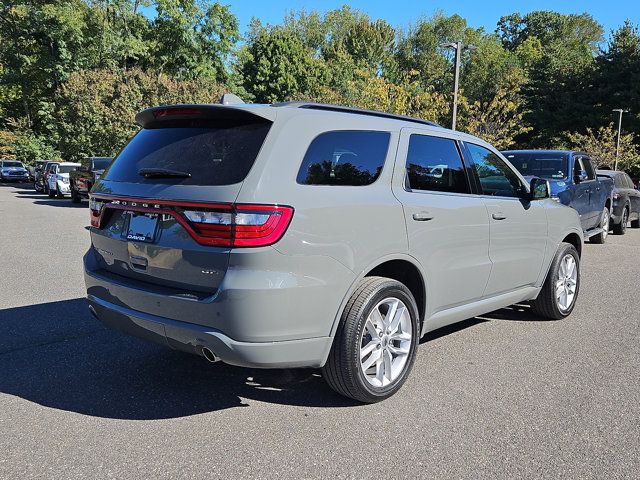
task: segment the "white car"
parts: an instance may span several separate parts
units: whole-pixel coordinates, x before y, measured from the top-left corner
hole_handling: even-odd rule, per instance
[[[48,192],[50,198],[56,196],[60,198],[71,195],[69,180],[69,172],[74,171],[81,165],[80,163],[62,162],[51,167],[51,172],[47,178],[48,184]]]

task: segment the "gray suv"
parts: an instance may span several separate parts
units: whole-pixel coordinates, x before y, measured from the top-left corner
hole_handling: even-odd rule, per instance
[[[387,398],[400,388],[413,366],[420,337],[437,328],[517,303],[531,301],[533,311],[543,317],[559,319],[572,313],[578,293],[582,229],[576,211],[549,199],[549,182],[535,177],[529,184],[494,147],[477,138],[417,119],[335,106],[304,103],[269,104],[181,105],[147,109],[135,117],[142,129],[120,153],[93,188],[90,196],[91,246],[83,259],[90,311],[103,322],[122,331],[184,351],[239,366],[273,368],[320,367],[328,383],[341,394],[365,403]]]

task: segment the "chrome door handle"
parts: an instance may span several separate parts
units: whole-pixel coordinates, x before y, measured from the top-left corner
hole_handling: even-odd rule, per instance
[[[430,214],[426,212],[421,212],[423,213],[414,213],[412,216],[413,220],[418,221],[428,221],[433,219],[433,215]]]
[[[494,213],[493,212],[492,217],[494,220],[503,220],[507,218],[508,217],[504,214],[500,212],[496,213]]]

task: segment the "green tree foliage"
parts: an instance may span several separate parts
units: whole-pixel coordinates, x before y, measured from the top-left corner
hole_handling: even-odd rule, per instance
[[[627,20],[619,29],[614,32],[605,50],[597,59],[597,67],[595,83],[595,103],[599,108],[599,118],[611,118],[613,108],[621,108],[629,110],[629,114],[624,115],[624,125],[627,131],[640,131],[640,35],[639,28]]]
[[[569,133],[566,138],[572,148],[583,151],[588,152],[598,168],[606,167],[610,169],[614,167],[615,160],[617,128],[612,124],[595,129],[588,128],[585,133]],[[618,162],[618,169],[632,171],[640,173],[640,149],[634,141],[634,134],[622,134],[620,140],[620,144]]]
[[[83,42],[84,16],[88,6],[79,0],[57,0],[51,1],[24,0],[13,2],[3,2],[0,8],[0,36],[2,43],[0,50],[0,61],[3,67],[1,82],[3,86],[15,88],[20,102],[3,106],[10,116],[22,116],[29,128],[47,129],[52,126],[48,123],[53,109],[52,99],[53,93],[58,86],[67,79],[70,73],[85,65],[86,59],[82,53]]]
[[[137,69],[125,71],[100,70],[82,71],[73,74],[57,94],[57,100],[61,106],[58,116],[59,121],[60,148],[68,160],[78,160],[88,156],[114,156],[138,129],[134,119],[136,113],[145,108],[165,104],[188,103],[216,103],[224,89],[212,79],[182,80],[171,79],[165,75],[149,74]]]
[[[520,95],[517,89],[501,88],[488,100],[470,102],[465,96],[461,96],[461,118],[460,127],[465,131],[479,137],[492,144],[499,149],[506,149],[514,146],[516,137],[528,133],[532,128],[523,122],[524,113],[521,107]]]
[[[521,136],[520,141],[528,145],[545,146],[560,132],[575,129],[583,129],[593,123],[594,112],[591,88],[595,66],[595,56],[603,34],[602,28],[589,14],[567,15],[549,11],[534,11],[523,16],[517,13],[502,17],[498,23],[497,32],[505,48],[522,56],[526,50],[528,80],[523,88],[523,96],[528,114],[523,118],[534,127],[528,135]]]
[[[315,58],[311,49],[304,45],[301,39],[290,30],[282,27],[259,27],[257,31],[253,33],[250,43],[242,53],[241,58],[240,72],[244,80],[244,88],[257,102],[270,103],[314,95],[317,87],[321,84],[324,72],[324,66],[321,61]]]
[[[440,44],[458,41],[477,46],[473,51],[465,50],[461,56],[459,128],[482,137],[500,147],[553,147],[562,143],[599,152],[612,148],[608,124],[614,119],[613,108],[628,108],[623,124],[623,165],[633,168],[640,127],[640,32],[629,20],[611,34],[605,45],[601,26],[588,14],[568,15],[544,10],[501,17],[494,32],[469,26],[462,16],[439,13],[419,19],[405,31],[348,6],[326,12],[300,11],[289,13],[279,25],[264,25],[254,19],[245,38],[240,39],[238,22],[230,8],[212,0],[4,0],[0,7],[0,154],[27,160],[44,157],[74,159],[89,155],[114,155],[136,130],[134,115],[139,109],[161,103],[215,101],[223,91],[233,91],[248,101],[269,102],[298,99],[336,103],[417,116],[450,125],[453,79],[453,52]]]
[[[186,79],[205,77],[224,82],[228,79],[228,63],[237,43],[240,38],[237,19],[229,10],[229,7],[217,3],[203,2],[195,0],[156,0],[155,5],[157,12],[151,31],[151,62],[157,69],[175,77]]]
[[[424,89],[417,80],[417,71],[398,82],[392,82],[382,77],[372,77],[365,71],[357,71],[354,79],[349,81],[340,91],[325,87],[315,99],[320,102],[347,105],[368,109],[380,110],[392,113],[439,121],[439,117],[447,114],[449,107],[446,97],[434,91]]]

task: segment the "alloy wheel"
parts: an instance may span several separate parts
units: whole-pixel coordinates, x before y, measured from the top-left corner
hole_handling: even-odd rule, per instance
[[[375,387],[384,387],[395,381],[402,373],[408,360],[412,341],[412,324],[409,310],[399,298],[389,297],[381,301],[375,306],[367,317],[361,337],[360,356],[361,370],[368,383]]]
[[[559,266],[556,282],[556,300],[559,308],[565,312],[570,309],[574,301],[576,293],[578,272],[576,260],[572,254],[566,254],[562,259]]]

